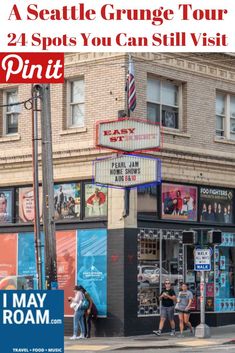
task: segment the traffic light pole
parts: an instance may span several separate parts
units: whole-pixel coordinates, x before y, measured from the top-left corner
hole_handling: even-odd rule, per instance
[[[206,290],[205,275],[205,271],[199,271],[201,272],[200,281],[200,323],[196,328],[195,333],[195,337],[200,338],[208,338],[211,336],[210,333],[210,328],[205,322],[205,314],[206,294]],[[203,238],[203,230],[200,230],[200,245],[202,249],[204,245]]]
[[[183,244],[193,245],[200,245],[201,250],[205,246],[211,244],[215,245],[217,244],[221,244],[222,238],[222,234],[221,230],[209,230],[208,228],[202,229],[204,228],[198,228],[194,229],[186,230],[182,232],[183,238]],[[209,326],[205,322],[205,310],[206,294],[205,271],[201,271],[200,282],[200,325],[196,326],[195,337],[202,338],[206,338],[210,337],[210,330]],[[207,236],[205,241],[203,235],[203,231],[207,231]],[[195,272],[198,269],[195,267]],[[211,253],[210,256],[211,258]],[[196,256],[195,259],[196,261]],[[207,262],[207,257],[206,260]]]
[[[200,338],[208,338],[211,336],[210,332],[210,328],[205,322],[205,308],[206,290],[205,275],[205,271],[201,271],[200,284],[200,323],[196,328],[195,333],[195,337]]]
[[[46,285],[46,289],[51,289],[57,287],[57,272],[56,249],[55,233],[54,210],[54,193],[53,170],[52,142],[51,117],[50,85],[46,84],[43,84],[39,86],[41,101],[41,124],[42,146],[42,173],[43,195],[43,219],[45,238],[45,265]]]

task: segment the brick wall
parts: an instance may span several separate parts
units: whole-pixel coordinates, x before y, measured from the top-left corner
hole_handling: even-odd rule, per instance
[[[221,54],[176,54],[133,53],[135,63],[137,96],[137,107],[133,116],[142,118],[146,116],[146,91],[148,74],[163,78],[175,80],[183,84],[182,111],[181,129],[175,132],[165,129],[164,134],[164,145],[162,150],[159,154],[163,162],[163,178],[169,180],[175,180],[194,183],[210,184],[235,187],[235,181],[233,176],[235,148],[235,142],[215,141],[215,93],[217,89],[235,94],[235,70],[228,60],[228,56]],[[90,178],[92,174],[92,160],[103,153],[109,152],[94,149],[94,125],[96,121],[106,119],[117,118],[118,110],[124,109],[126,104],[125,91],[125,85],[127,65],[127,55],[111,53],[77,53],[66,55],[65,76],[67,80],[79,77],[84,77],[85,83],[85,129],[67,129],[66,120],[67,111],[66,104],[66,84],[51,85],[53,141],[55,179],[59,181]],[[31,111],[23,108],[19,120],[19,135],[12,137],[0,137],[0,186],[29,183],[32,177],[31,168]],[[23,101],[31,96],[31,85],[19,85],[19,100]],[[0,92],[10,85],[0,85]]]

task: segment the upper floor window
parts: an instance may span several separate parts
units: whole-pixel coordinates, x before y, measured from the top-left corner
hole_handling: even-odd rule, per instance
[[[5,135],[14,134],[18,132],[18,124],[19,106],[13,104],[18,102],[18,92],[15,88],[15,90],[11,90],[7,91],[4,92],[4,104],[6,105],[4,113],[4,124],[3,128],[4,132]]]
[[[147,117],[149,121],[161,123],[163,127],[178,129],[179,127],[179,97],[180,87],[174,83],[170,82],[170,81],[151,78],[148,78],[147,83]]]
[[[75,79],[77,80],[69,81],[68,84],[68,91],[69,95],[68,96],[69,100],[68,115],[68,127],[83,127],[84,125],[85,100],[84,87],[84,79]]]
[[[235,95],[223,93],[217,93],[216,96],[216,136],[223,137],[228,139],[235,140]]]

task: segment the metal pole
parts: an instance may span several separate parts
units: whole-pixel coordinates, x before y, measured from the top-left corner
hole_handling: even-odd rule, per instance
[[[51,119],[50,87],[48,84],[40,85],[41,105],[41,124],[42,146],[42,170],[43,192],[43,218],[45,238],[45,265],[46,285],[46,289],[50,289],[57,286],[57,272],[56,249],[55,231],[54,212],[54,193],[53,170],[52,142]]]
[[[130,189],[126,189],[125,187],[124,194],[124,208],[123,217],[127,217],[129,215],[130,207]],[[130,117],[129,100],[129,93],[128,95],[129,89],[129,73],[126,78],[126,99],[127,111],[127,115],[128,119]],[[129,53],[128,68],[131,59],[131,55]]]
[[[160,293],[162,289],[162,228],[160,231],[160,235],[159,252],[160,252],[159,257],[159,267],[160,279],[159,283],[160,289]]]
[[[163,232],[161,228],[160,230],[159,247],[159,275],[160,275],[159,280],[159,296],[161,292],[162,290],[162,240],[163,236],[162,238]],[[161,304],[160,306],[160,315],[161,313]]]
[[[206,295],[205,288],[205,271],[201,271],[200,284],[200,297],[201,295],[200,302],[200,318],[201,324],[205,325],[205,293]]]
[[[200,282],[200,323],[196,328],[195,333],[195,337],[200,338],[209,338],[210,336],[210,330],[209,326],[205,324],[205,308],[206,296],[205,277],[205,271],[201,271]],[[200,230],[200,243],[202,249],[203,247],[203,230]]]
[[[33,183],[34,205],[34,226],[35,248],[36,259],[37,273],[37,283],[38,289],[43,289],[42,276],[42,251],[40,227],[40,218],[39,195],[39,191],[38,168],[38,110],[38,106],[39,92],[32,86],[32,99],[33,97],[32,104],[32,153],[33,175]]]

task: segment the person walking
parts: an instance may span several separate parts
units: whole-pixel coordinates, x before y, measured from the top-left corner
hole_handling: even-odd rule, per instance
[[[178,313],[179,317],[180,334],[179,337],[184,337],[183,333],[184,329],[184,325],[188,326],[192,334],[194,334],[194,329],[191,324],[189,320],[190,314],[190,309],[193,298],[193,296],[192,292],[188,290],[188,287],[186,283],[182,283],[182,289],[179,293],[177,299],[177,303],[175,308]]]
[[[71,301],[70,307],[74,309],[73,326],[73,336],[69,338],[73,340],[80,339],[84,339],[85,337],[84,315],[85,310],[81,309],[81,306],[84,299],[84,295],[82,291],[81,287],[76,285],[74,288],[74,297],[69,297],[68,299],[70,303]],[[80,336],[77,336],[78,330],[79,326],[80,328]]]
[[[159,329],[156,331],[152,332],[158,336],[160,336],[161,335],[166,319],[168,319],[170,323],[171,328],[171,332],[170,335],[173,336],[175,335],[175,330],[174,311],[174,307],[176,299],[176,295],[174,291],[171,287],[171,284],[169,280],[166,280],[164,284],[166,289],[162,290],[162,291],[159,298],[161,302],[161,307],[160,318]]]

